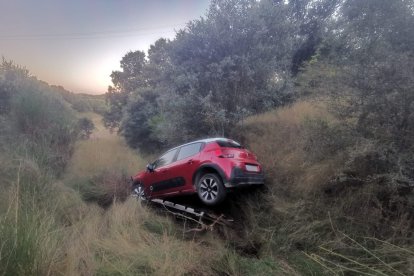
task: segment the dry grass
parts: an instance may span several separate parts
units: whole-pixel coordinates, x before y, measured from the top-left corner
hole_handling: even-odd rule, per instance
[[[267,238],[270,242],[262,249],[269,252],[292,252],[300,250],[314,262],[312,266],[299,270],[307,274],[346,275],[412,275],[412,237],[408,229],[413,229],[406,209],[396,209],[390,212],[377,197],[388,193],[381,185],[381,178],[372,178],[370,182],[346,182],[346,173],[354,154],[365,156],[364,151],[369,151],[369,145],[356,143],[347,129],[348,124],[334,119],[330,114],[325,104],[319,102],[299,101],[290,106],[249,118],[244,125],[245,141],[249,148],[256,154],[266,170],[267,180],[267,189],[263,197],[266,208],[249,207],[251,212],[247,217],[250,222],[250,226],[256,234],[246,237],[251,240],[260,241]],[[355,171],[365,173],[364,160],[359,160]],[[296,263],[296,258],[302,263],[302,256],[296,257],[290,263]],[[379,237],[388,241],[372,240]],[[348,236],[338,231],[349,232]],[[300,264],[294,268],[305,267]]]
[[[213,245],[192,240],[184,240],[179,237],[183,235],[168,218],[156,215],[131,198],[123,203],[115,203],[106,212],[95,206],[89,206],[87,215],[81,220],[63,230],[65,238],[61,245],[61,258],[52,266],[53,274],[74,275],[91,275],[95,274],[112,275],[208,275],[213,275],[210,264],[219,258],[225,248],[217,243]]]
[[[414,272],[413,264],[414,256],[414,247],[401,247],[374,237],[363,237],[358,241],[343,233],[337,232],[338,239],[319,246],[319,252],[307,255],[313,260],[335,275],[342,275],[346,274],[357,275],[401,275],[399,276],[412,275]]]
[[[106,170],[112,170],[125,171],[127,174],[132,175],[144,167],[145,164],[142,159],[126,145],[124,141],[115,133],[110,133],[102,124],[100,115],[95,114],[86,113],[81,116],[90,118],[94,123],[96,128],[91,136],[89,140],[79,141],[76,145],[74,154],[70,162],[66,172],[65,178],[69,178],[74,175],[78,177],[90,177],[100,173]]]
[[[27,274],[44,275],[140,275],[146,274],[157,275],[210,275],[214,274],[210,264],[220,257],[226,249],[219,243],[187,239],[184,230],[180,230],[170,218],[158,215],[129,196],[125,202],[116,201],[105,210],[94,204],[84,203],[80,194],[70,187],[74,179],[83,179],[86,185],[96,184],[95,188],[106,189],[119,181],[117,171],[135,173],[141,165],[139,158],[123,144],[120,138],[105,131],[98,129],[99,136],[95,135],[95,140],[82,141],[77,144],[74,156],[62,182],[55,182],[53,178],[44,179],[40,172],[36,172],[29,161],[19,162],[18,168],[13,168],[13,175],[7,190],[3,189],[1,206],[5,213],[0,213],[0,274],[13,275]],[[100,177],[100,181],[94,182]]]
[[[33,160],[17,161],[0,157],[0,175],[6,180],[1,183],[3,188],[0,197],[0,242],[0,274],[11,275],[245,275],[347,275],[353,272],[372,275],[403,274],[410,275],[413,271],[413,248],[394,245],[393,240],[381,241],[368,235],[355,238],[358,233],[374,233],[367,231],[356,232],[356,226],[378,229],[383,228],[381,210],[372,208],[373,201],[365,199],[374,193],[368,185],[356,193],[348,194],[346,198],[326,199],[322,193],[325,183],[343,169],[343,158],[340,151],[314,157],[309,153],[323,151],[324,144],[317,141],[311,144],[313,148],[309,149],[309,138],[323,139],[325,135],[316,133],[318,126],[328,126],[329,131],[336,124],[322,103],[298,102],[291,106],[249,118],[243,127],[248,147],[256,153],[265,167],[268,178],[266,194],[252,193],[241,197],[234,207],[246,221],[241,221],[240,233],[224,234],[230,240],[224,240],[213,232],[190,236],[172,219],[158,214],[128,196],[125,178],[143,168],[146,163],[125,145],[121,138],[103,128],[99,116],[90,113],[78,115],[93,120],[97,128],[89,140],[77,142],[73,157],[61,182],[44,174]],[[407,219],[395,224],[397,238],[410,237],[412,227]],[[94,200],[107,208],[102,208],[83,199]],[[249,253],[246,249],[253,248],[255,253]],[[315,118],[317,124],[307,124]],[[354,235],[346,236],[340,230]]]
[[[111,209],[104,217],[105,224],[109,226],[102,234],[103,239],[98,242],[100,257],[104,270],[115,272],[117,270],[125,274],[149,273],[157,275],[183,275],[187,273],[191,273],[199,275],[212,273],[209,267],[211,260],[220,252],[220,248],[215,247],[214,250],[205,245],[201,245],[199,242],[191,240],[186,241],[178,238],[184,234],[179,232],[169,219],[157,216],[150,212],[145,208],[132,200],[128,200],[125,204],[114,205]]]
[[[308,153],[304,149],[305,142],[307,138],[307,134],[303,125],[306,120],[312,118],[323,118],[329,121],[333,120],[327,111],[324,105],[310,102],[298,102],[293,105],[263,114],[251,117],[246,122],[246,132],[247,143],[253,152],[257,154],[262,164],[264,164],[269,179],[272,179],[269,184],[275,186],[279,190],[289,193],[298,193],[305,195],[316,191],[328,180],[332,177],[340,166],[342,160],[337,156],[331,156],[318,162],[309,162],[307,158]]]
[[[239,256],[226,246],[226,242],[218,238],[211,233],[200,236],[189,238],[182,228],[168,218],[156,214],[130,197],[124,202],[114,201],[105,211],[95,205],[88,205],[81,201],[70,191],[63,190],[61,194],[67,194],[67,201],[63,195],[60,211],[65,223],[69,226],[64,229],[65,242],[62,251],[63,256],[54,267],[54,274],[75,275],[90,275],[94,274],[109,275],[214,275],[218,274],[237,275],[267,275],[287,270],[280,267],[278,262],[271,258],[264,261]],[[84,185],[97,194],[102,190],[115,187],[121,172],[135,173],[138,169],[143,167],[144,162],[128,149],[118,136],[111,134],[100,127],[99,117],[91,117],[97,126],[97,130],[89,141],[82,141],[77,144],[73,158],[65,175],[64,181],[71,186]],[[82,182],[76,179],[88,180]]]
[[[127,197],[130,191],[129,179],[139,171],[143,169],[145,164],[141,158],[127,146],[123,140],[115,133],[111,133],[103,126],[100,115],[92,113],[81,113],[79,117],[86,117],[90,119],[94,122],[96,128],[91,136],[89,140],[82,140],[77,142],[74,153],[65,173],[63,178],[65,183],[69,186],[79,191],[83,196],[84,200],[97,202],[102,206],[109,206],[115,198],[123,200]]]
[[[143,163],[119,138],[117,139],[110,137],[110,139],[101,139],[81,141],[76,145],[75,152],[68,168],[66,176],[75,175],[79,177],[89,177],[100,173],[104,170],[123,170],[131,175],[137,172],[138,170],[143,168]]]
[[[96,274],[111,275],[115,274],[126,275],[139,275],[143,274],[160,275],[182,275],[186,274],[209,275],[213,274],[209,265],[224,249],[222,245],[213,249],[196,241],[182,239],[184,232],[180,233],[171,220],[155,214],[131,198],[123,202],[116,201],[105,211],[95,205],[87,205],[69,191],[62,188],[62,202],[60,210],[65,222],[70,226],[65,228],[64,257],[56,264],[54,273],[68,275],[89,275]],[[112,200],[111,196],[115,195],[119,198],[120,193],[114,190],[127,186],[123,178],[127,175],[132,175],[143,168],[145,163],[133,152],[124,143],[118,135],[109,133],[101,124],[100,117],[95,114],[80,114],[93,120],[96,128],[90,140],[80,141],[76,146],[74,154],[64,177],[65,183],[80,190],[84,198],[96,196],[101,200]],[[129,194],[123,194],[124,200]]]

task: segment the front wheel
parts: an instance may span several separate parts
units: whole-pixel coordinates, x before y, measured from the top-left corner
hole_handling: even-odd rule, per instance
[[[145,190],[143,184],[142,185],[141,183],[134,186],[132,194],[139,200],[141,201],[145,201],[147,199],[145,194]]]
[[[223,201],[226,195],[226,192],[221,179],[219,176],[213,173],[209,173],[204,175],[198,180],[197,185],[197,193],[202,202],[207,205],[216,205]]]

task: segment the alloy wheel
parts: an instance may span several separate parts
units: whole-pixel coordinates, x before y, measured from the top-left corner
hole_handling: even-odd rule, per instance
[[[144,188],[141,184],[139,185],[138,185],[134,188],[133,192],[133,196],[137,197],[138,201],[139,200],[145,201],[146,200]]]
[[[205,179],[204,177],[200,185],[200,194],[203,199],[207,201],[214,201],[217,197],[219,193],[219,189],[217,181],[214,178],[210,177],[206,177]]]

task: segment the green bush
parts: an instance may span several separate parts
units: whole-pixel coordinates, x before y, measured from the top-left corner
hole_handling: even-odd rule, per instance
[[[58,204],[56,197],[57,193],[54,187],[55,177],[61,173],[70,157],[77,134],[75,126],[75,117],[66,106],[59,95],[54,93],[50,87],[30,76],[27,70],[4,60],[0,66],[0,98],[7,101],[1,101],[0,128],[0,185],[1,193],[0,216],[0,275],[45,275],[51,273],[51,268],[59,254],[59,244],[62,240],[55,214]]]
[[[79,134],[82,139],[89,139],[90,136],[95,128],[93,121],[88,118],[82,118],[78,120],[78,126]]]
[[[6,122],[9,127],[9,137],[14,137],[7,142],[12,142],[15,146],[13,150],[19,155],[26,156],[35,161],[40,166],[57,174],[61,172],[69,159],[73,149],[74,142],[76,141],[77,133],[75,117],[62,101],[59,95],[52,92],[49,86],[39,82],[36,79],[27,77],[9,82],[14,88],[14,92],[10,102],[10,112],[5,118]]]
[[[81,177],[77,177],[71,180],[68,184],[69,185],[76,190],[78,190],[82,197],[86,202],[94,202],[98,204],[103,207],[108,207],[112,204],[114,200],[123,201],[130,195],[130,190],[131,188],[128,176],[123,172],[118,172],[110,170],[106,170],[92,177],[83,178]]]

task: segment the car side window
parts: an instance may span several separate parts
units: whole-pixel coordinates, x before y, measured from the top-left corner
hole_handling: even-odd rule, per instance
[[[180,148],[180,150],[178,154],[177,161],[180,160],[181,160],[194,155],[201,151],[202,143],[194,143],[192,144],[186,145]]]
[[[160,157],[155,163],[155,168],[161,167],[164,166],[171,164],[174,160],[175,155],[177,151],[177,149],[176,149],[169,151]]]

